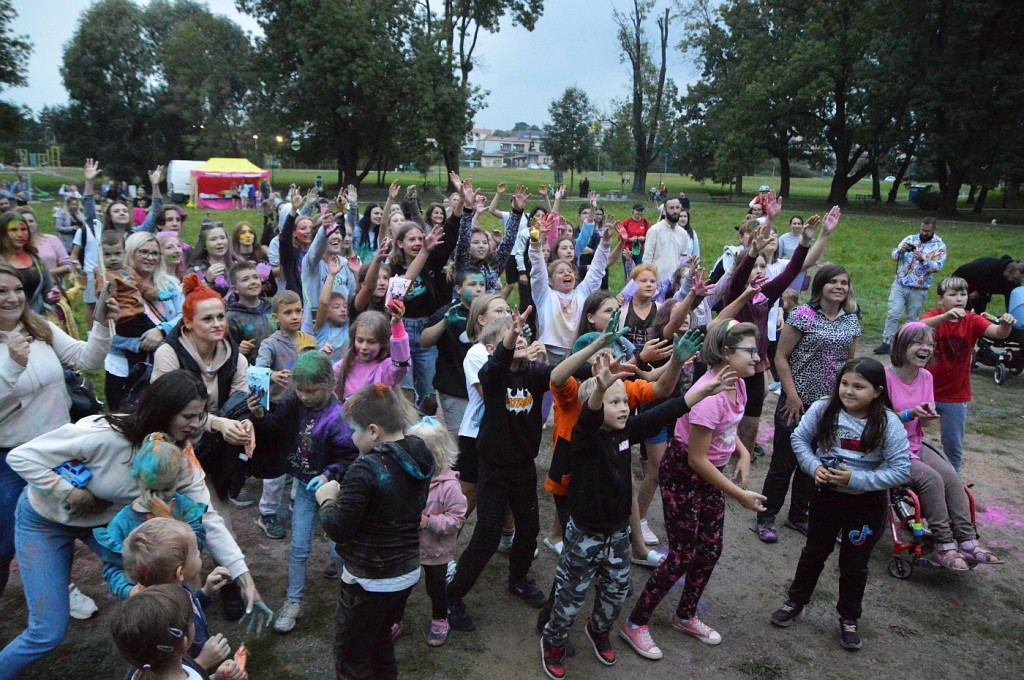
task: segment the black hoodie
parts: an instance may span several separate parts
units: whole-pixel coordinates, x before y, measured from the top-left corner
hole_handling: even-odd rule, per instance
[[[321,522],[328,536],[337,543],[337,551],[344,558],[347,571],[357,578],[376,579],[391,578],[407,574],[419,567],[419,537],[421,516],[426,504],[434,465],[433,455],[420,438],[411,436],[399,441],[391,442],[375,447],[350,465],[341,483],[341,491],[337,500],[325,502],[320,509]]]

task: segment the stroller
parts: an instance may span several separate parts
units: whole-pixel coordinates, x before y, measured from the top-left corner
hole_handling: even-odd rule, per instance
[[[941,568],[932,558],[930,533],[923,527],[921,505],[917,493],[908,485],[901,485],[888,491],[888,501],[887,516],[894,543],[894,553],[888,564],[888,571],[891,576],[900,580],[909,578],[916,566],[928,568]],[[975,500],[968,486],[964,488],[969,502],[971,521],[976,525],[976,515]],[[924,441],[923,445],[939,453],[934,447]]]
[[[1024,369],[1024,330],[1015,328],[1008,337],[1002,340],[991,340],[984,338],[979,339],[972,362],[972,370],[979,365],[983,365],[993,368],[993,379],[996,385],[1002,385],[1009,375],[1020,375]]]

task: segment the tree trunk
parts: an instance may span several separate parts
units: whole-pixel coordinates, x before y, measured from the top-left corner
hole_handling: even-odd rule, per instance
[[[881,201],[881,195],[879,171],[879,167],[876,161],[872,166],[871,170],[872,176],[872,200],[878,203]]]
[[[443,195],[451,194],[455,189],[449,178],[452,171],[458,174],[460,167],[460,156],[458,150],[454,151],[446,148],[442,150],[442,155],[446,170],[446,178],[445,176],[446,187]],[[442,191],[439,185],[438,192]]]
[[[1022,205],[1021,190],[1021,180],[1014,178],[1009,178],[1005,180],[1005,188],[1003,194],[1003,207],[1019,207]]]
[[[646,185],[648,171],[648,167],[643,167],[638,163],[634,170],[632,193],[638,196],[647,196]]]
[[[778,194],[779,197],[788,197],[790,192],[791,174],[791,168],[787,150],[784,147],[782,151],[778,156],[780,173],[780,182]]]
[[[960,170],[954,168],[944,159],[939,161],[936,168],[941,197],[941,203],[940,210],[943,214],[954,215],[958,213],[956,205],[964,173]]]
[[[736,177],[735,184],[735,194],[741,196],[743,195],[743,178],[742,173]]]
[[[983,185],[974,203],[973,210],[973,214],[979,214],[981,213],[985,203],[989,189],[987,186]]]
[[[978,188],[976,184],[972,183],[969,189],[969,193],[965,203],[968,205],[973,205],[975,201],[977,188]]]
[[[899,188],[901,185],[908,169],[911,161],[912,154],[907,153],[897,170],[894,181],[887,198],[887,203],[891,205],[895,204],[897,200]]]

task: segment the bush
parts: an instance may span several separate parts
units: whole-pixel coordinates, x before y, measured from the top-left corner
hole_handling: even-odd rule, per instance
[[[942,198],[940,193],[935,191],[924,191],[916,196],[915,201],[915,205],[921,210],[931,212],[937,211],[941,208],[942,202]]]

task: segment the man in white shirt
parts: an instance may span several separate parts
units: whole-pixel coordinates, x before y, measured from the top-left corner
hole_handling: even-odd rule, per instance
[[[642,263],[654,266],[657,271],[658,280],[664,279],[672,275],[682,257],[688,253],[690,248],[690,238],[685,228],[678,224],[683,209],[678,198],[671,198],[664,204],[664,217],[647,232]]]

